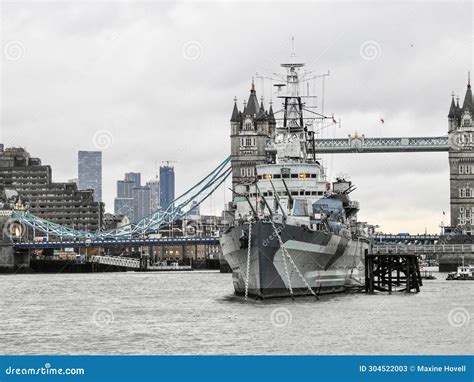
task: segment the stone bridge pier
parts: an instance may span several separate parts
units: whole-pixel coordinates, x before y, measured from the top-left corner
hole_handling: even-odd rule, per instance
[[[30,265],[30,255],[28,250],[19,250],[15,251],[11,237],[12,237],[12,231],[16,229],[22,229],[22,226],[15,226],[16,223],[12,221],[9,211],[1,211],[0,218],[0,273],[5,273],[20,272],[28,270]]]

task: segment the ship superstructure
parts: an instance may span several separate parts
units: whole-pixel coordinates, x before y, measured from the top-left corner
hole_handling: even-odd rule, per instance
[[[282,103],[281,111],[274,112],[272,104],[267,112],[262,101],[259,106],[253,81],[249,99],[241,113],[235,104],[231,119],[234,224],[220,236],[223,254],[232,269],[235,293],[259,298],[292,296],[300,294],[314,294],[341,291],[352,285],[363,285],[363,256],[370,243],[366,227],[357,222],[358,203],[348,197],[355,187],[342,177],[331,184],[326,179],[323,168],[314,150],[314,141],[317,128],[329,118],[308,108],[301,93],[300,69],[304,66],[292,54],[290,61],[281,65],[285,70],[284,82],[278,84],[278,98]]]

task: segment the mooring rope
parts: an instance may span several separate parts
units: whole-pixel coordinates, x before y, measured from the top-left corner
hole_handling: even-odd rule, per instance
[[[286,263],[285,256],[288,257],[289,260],[295,269],[298,275],[312,295],[317,299],[319,299],[317,295],[307,282],[304,276],[303,276],[293,260],[285,246],[277,229],[273,221],[273,219],[270,219],[270,221],[274,230],[279,241],[280,246],[282,250],[283,260],[284,258],[285,271],[288,279],[290,292],[293,298],[293,293],[289,276]]]
[[[245,289],[245,299],[246,301],[248,297],[249,277],[250,266],[251,246],[252,226],[252,223],[250,220],[249,224],[248,241],[248,248],[247,257],[246,270]]]
[[[291,295],[293,299],[293,292],[292,288],[291,281],[288,270],[285,253],[283,249],[282,250],[282,257],[284,265],[284,268],[288,284],[288,288]],[[284,245],[283,243],[276,227],[274,223],[272,218],[270,216],[270,221],[274,231],[279,241],[280,247],[284,249]]]

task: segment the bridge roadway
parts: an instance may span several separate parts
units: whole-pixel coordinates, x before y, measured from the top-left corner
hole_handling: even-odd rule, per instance
[[[147,261],[142,269],[143,264],[140,259],[118,256],[92,256],[88,261],[92,263],[117,266],[138,270],[140,269],[152,271],[165,271],[188,270],[192,270],[192,266],[165,265],[151,265]]]
[[[97,247],[105,248],[122,247],[157,246],[192,245],[219,245],[219,238],[215,236],[213,237],[180,237],[168,238],[170,237],[158,238],[113,239],[75,240],[54,240],[42,242],[36,241],[14,242],[14,249],[42,249],[49,248],[53,249],[72,248]],[[439,235],[430,235],[426,234],[416,235],[404,235],[382,234],[374,236],[374,244],[378,245],[383,244],[409,244],[416,245],[437,244],[439,239]]]
[[[97,247],[103,248],[126,247],[153,246],[198,245],[219,245],[219,237],[181,237],[169,238],[165,238],[115,239],[73,240],[56,240],[41,242],[40,241],[16,242],[13,245],[15,249],[42,249],[49,248],[53,249],[72,248]]]
[[[379,234],[374,236],[374,244],[414,244],[419,245],[434,244],[438,244],[440,236],[439,235],[429,234],[405,235],[407,234]]]
[[[450,143],[448,136],[429,137],[389,137],[371,138],[356,134],[345,138],[323,139],[315,139],[315,144],[314,148],[317,154],[342,153],[379,153],[402,152],[445,152],[449,151]]]
[[[463,253],[466,254],[470,254],[474,253],[474,245],[470,244],[450,244],[428,245],[416,245],[394,244],[387,245],[373,245],[373,253],[377,253],[386,254],[390,253],[393,254],[450,254],[448,253],[459,254]]]

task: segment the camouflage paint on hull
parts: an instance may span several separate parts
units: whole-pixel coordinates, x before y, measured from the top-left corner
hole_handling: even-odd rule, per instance
[[[277,228],[281,233],[282,240],[295,264],[310,286],[316,293],[334,293],[343,291],[349,286],[364,284],[364,251],[370,247],[367,242],[347,239],[337,235],[320,231],[312,231],[304,227],[291,225],[275,224]],[[282,251],[271,223],[261,221],[252,224],[251,248],[249,278],[249,295],[256,298],[283,297],[291,296],[289,290],[290,282],[292,287],[294,295],[306,295],[311,294],[288,259],[286,260],[289,276],[289,281],[286,275]],[[221,236],[220,240],[224,257],[232,270],[235,293],[242,296],[245,292],[245,286],[248,249],[248,222],[231,228]]]

